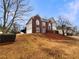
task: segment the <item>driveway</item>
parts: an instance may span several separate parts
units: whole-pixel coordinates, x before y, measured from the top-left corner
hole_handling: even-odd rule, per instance
[[[79,39],[79,36],[69,36],[76,39]]]

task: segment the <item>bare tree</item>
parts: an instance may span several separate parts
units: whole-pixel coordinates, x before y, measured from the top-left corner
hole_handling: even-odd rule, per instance
[[[73,31],[74,33],[72,34],[77,35],[78,27],[76,26],[73,27]]]
[[[21,30],[18,29],[20,28],[18,23],[15,22],[13,25],[13,26],[12,30],[16,33],[17,33]]]
[[[59,16],[58,19],[57,24],[58,22],[58,27],[60,27],[62,31],[62,32],[64,36],[67,31],[68,31],[67,28],[71,25],[69,20],[67,20],[69,19],[63,16]]]
[[[29,4],[29,0],[23,1],[25,0],[1,0],[0,3],[1,1],[0,8],[1,8],[0,13],[2,14],[1,18],[2,22],[2,31],[3,33],[7,33],[10,29],[15,21],[20,20],[22,20],[24,15],[25,17],[28,13],[29,14],[30,11],[32,11],[32,9],[30,5]]]

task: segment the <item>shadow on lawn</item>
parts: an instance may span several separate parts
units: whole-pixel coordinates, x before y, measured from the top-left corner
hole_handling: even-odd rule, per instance
[[[60,43],[70,44],[75,45],[79,45],[79,39],[77,39],[69,37],[56,34],[49,33],[45,33],[45,34],[40,35],[42,34],[34,34],[35,37],[40,36],[38,37],[45,38],[49,39],[49,41],[52,41]]]
[[[72,38],[68,37],[67,37],[63,40],[57,40],[54,42],[62,43],[75,45],[79,45],[79,40],[77,39]]]
[[[8,42],[4,43],[0,43],[0,46],[7,45],[13,44],[15,42]]]

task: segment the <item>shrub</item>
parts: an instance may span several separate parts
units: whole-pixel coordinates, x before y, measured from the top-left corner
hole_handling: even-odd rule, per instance
[[[0,43],[5,42],[14,42],[16,38],[16,34],[0,34]]]

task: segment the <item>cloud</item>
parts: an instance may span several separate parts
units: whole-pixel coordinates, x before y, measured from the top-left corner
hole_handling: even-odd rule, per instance
[[[62,15],[67,16],[71,21],[75,21],[77,17],[79,10],[79,0],[73,0],[73,1],[66,3],[65,6],[67,10],[63,12],[62,11]]]

